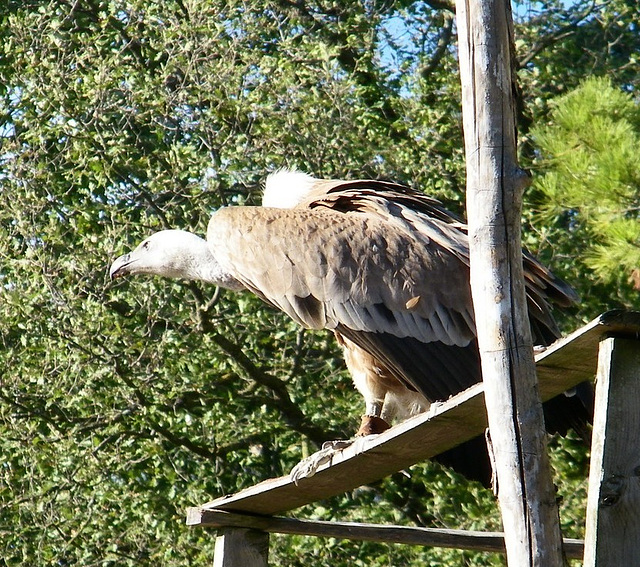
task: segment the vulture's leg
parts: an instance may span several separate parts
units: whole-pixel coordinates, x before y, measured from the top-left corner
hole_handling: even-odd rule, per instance
[[[365,401],[366,408],[361,420],[361,425],[355,436],[358,437],[381,433],[389,428],[395,415],[395,410],[386,401],[389,389],[400,385],[387,369],[370,354],[336,331],[335,335],[338,342],[342,347],[346,365],[351,375],[354,385],[363,397]]]
[[[356,434],[356,437],[361,437],[374,434],[378,434],[390,428],[390,424],[393,418],[393,415],[384,415],[384,403],[377,400],[372,401],[366,400],[366,412],[362,417],[360,427]]]
[[[380,364],[368,353],[339,333],[335,333],[338,342],[343,348],[344,358],[356,388],[364,397],[366,408],[356,435],[355,439],[347,440],[328,441],[323,444],[322,449],[303,460],[291,471],[290,476],[296,484],[302,478],[313,476],[321,466],[331,462],[337,453],[354,444],[361,444],[363,439],[370,435],[376,435],[389,428],[394,411],[387,411],[386,420],[383,416],[386,396],[388,389],[387,383],[390,379],[396,382]]]
[[[357,437],[365,437],[365,436],[378,434],[390,428],[390,424],[382,418],[368,415],[362,415],[361,422],[359,429],[356,434]]]
[[[321,450],[301,461],[290,473],[292,480],[297,483],[301,478],[313,476],[321,466],[331,462],[336,455],[344,449],[354,444],[356,453],[368,436],[379,434],[390,428],[391,424],[395,418],[403,419],[429,408],[429,402],[420,394],[409,389],[401,382],[382,364],[373,356],[339,333],[335,333],[339,344],[343,347],[344,357],[355,386],[365,400],[365,413],[362,417],[360,427],[354,439],[325,442]]]
[[[376,435],[390,428],[390,422],[395,414],[395,407],[391,404],[386,404],[378,400],[372,400],[366,395],[366,412],[362,419],[360,427],[355,438],[347,440],[326,441],[320,450],[301,461],[292,470],[290,474],[291,479],[297,484],[301,478],[308,478],[314,475],[321,466],[331,462],[335,456],[346,448],[355,445],[355,452],[359,453],[359,447],[365,439],[372,435]],[[383,414],[389,421],[382,419]]]

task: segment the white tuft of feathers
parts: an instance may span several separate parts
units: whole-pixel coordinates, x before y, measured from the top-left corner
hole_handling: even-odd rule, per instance
[[[281,169],[267,176],[262,201],[262,206],[276,208],[293,208],[303,200],[310,194],[317,179],[306,173],[297,170]]]

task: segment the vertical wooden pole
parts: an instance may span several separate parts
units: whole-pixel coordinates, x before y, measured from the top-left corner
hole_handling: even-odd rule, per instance
[[[595,405],[586,528],[584,567],[614,567],[640,565],[640,340],[608,338],[601,342],[596,382]]]
[[[562,541],[555,495],[547,452],[542,410],[539,398],[525,296],[521,254],[520,220],[522,192],[530,180],[517,164],[515,104],[515,73],[512,68],[513,52],[512,22],[509,0],[456,0],[467,175],[467,204],[471,259],[471,284],[476,320],[483,322],[477,328],[491,441],[509,566],[559,567],[563,564]]]
[[[214,567],[267,567],[268,560],[269,533],[250,529],[238,528],[225,528],[216,539],[214,555]]]

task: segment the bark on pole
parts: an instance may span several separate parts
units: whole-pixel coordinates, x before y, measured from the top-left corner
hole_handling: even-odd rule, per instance
[[[563,565],[561,536],[534,364],[522,269],[520,223],[522,192],[528,184],[528,176],[517,164],[515,105],[515,73],[512,67],[513,44],[511,11],[508,0],[456,0],[467,173],[467,203],[471,256],[471,282],[485,390],[485,395],[498,495],[503,521],[509,567],[526,566],[554,567]]]

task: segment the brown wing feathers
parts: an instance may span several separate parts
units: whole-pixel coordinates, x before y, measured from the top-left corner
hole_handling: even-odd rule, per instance
[[[328,207],[345,213],[354,212],[372,215],[389,220],[397,229],[404,230],[418,238],[422,238],[427,247],[431,242],[439,244],[448,254],[455,255],[465,266],[469,265],[467,225],[457,216],[450,212],[438,201],[409,188],[392,183],[365,180],[341,183],[326,182],[324,195],[316,194],[301,206],[313,207]],[[523,266],[534,344],[548,345],[561,335],[550,311],[549,301],[566,308],[579,300],[574,290],[551,272],[529,253],[523,249]]]
[[[474,342],[475,330],[469,284],[466,227],[437,201],[404,187],[389,183],[368,181],[343,183],[326,181],[318,184],[320,189],[294,209],[271,209],[259,207],[236,207],[219,210],[210,223],[209,242],[226,242],[219,259],[249,289],[306,327],[336,329],[366,350],[376,354],[406,382],[432,399],[442,399],[478,381],[480,376],[475,345],[466,350],[473,354],[463,356],[442,346],[466,347]],[[524,260],[533,333],[538,344],[547,344],[559,335],[545,299],[549,296],[565,304],[573,299],[572,290],[526,253]]]
[[[307,328],[333,330],[369,353],[403,383],[433,401],[445,399],[482,379],[469,283],[469,256],[467,230],[463,222],[444,208],[441,203],[408,188],[393,183],[370,181],[341,182],[317,180],[309,194],[292,209],[273,209],[261,207],[234,207],[218,211],[210,221],[208,239],[222,266],[253,292]],[[577,298],[571,289],[525,251],[523,261],[532,331],[536,344],[550,344],[559,334],[546,299],[566,306]],[[486,482],[488,469],[484,444],[475,440],[444,456],[461,468]],[[566,398],[560,397],[546,407],[552,430],[583,422],[588,418],[573,407],[562,416]]]

